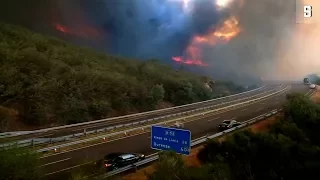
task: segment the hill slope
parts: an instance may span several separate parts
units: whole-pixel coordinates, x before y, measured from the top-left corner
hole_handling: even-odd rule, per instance
[[[3,23],[0,24],[0,106],[12,109],[19,113],[19,119],[28,124],[49,126],[75,123],[135,112],[155,109],[163,102],[169,102],[174,105],[179,105],[208,99],[213,97],[243,91],[241,87],[228,82],[219,82],[213,83],[210,79],[182,71],[177,71],[168,66],[160,64],[157,60],[141,61],[107,55],[89,49],[77,47],[55,38],[34,33],[26,29]],[[204,83],[210,84],[213,89],[206,87]],[[3,131],[10,127],[4,126]]]

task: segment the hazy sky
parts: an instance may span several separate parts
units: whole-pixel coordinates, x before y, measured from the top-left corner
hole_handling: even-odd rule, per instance
[[[44,0],[2,0],[0,4],[0,19],[26,26],[40,32],[52,34],[80,44],[86,44],[110,53],[146,59],[157,58],[166,63],[175,64],[172,57],[180,57],[180,60],[193,64],[206,64],[207,66],[190,65],[189,67],[195,71],[210,74],[214,78],[235,79],[239,81],[245,81],[252,78],[275,79],[300,79],[307,74],[320,72],[320,61],[318,57],[320,38],[319,24],[295,24],[295,0]],[[308,4],[312,4],[315,12],[320,4],[319,0],[303,0]]]

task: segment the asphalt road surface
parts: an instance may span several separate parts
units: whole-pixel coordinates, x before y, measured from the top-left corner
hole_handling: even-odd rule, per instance
[[[54,177],[58,174],[67,172],[91,161],[95,161],[101,158],[108,153],[117,152],[137,152],[146,154],[147,155],[157,152],[149,147],[151,142],[150,133],[146,133],[109,142],[101,142],[100,144],[88,147],[81,148],[67,152],[59,153],[46,157],[40,159],[42,164],[41,168],[48,177]],[[192,140],[208,134],[213,134],[217,132],[217,127],[223,120],[230,119],[234,119],[241,122],[257,116],[282,106],[285,101],[286,94],[293,92],[307,93],[310,89],[308,87],[300,84],[292,85],[291,89],[285,93],[277,95],[267,99],[257,102],[256,103],[226,112],[199,119],[195,121],[185,123],[183,128],[189,129],[192,133]]]
[[[113,126],[126,123],[130,123],[159,117],[172,114],[177,113],[183,112],[207,106],[219,104],[223,102],[232,101],[255,95],[268,91],[272,90],[276,90],[275,88],[279,87],[279,84],[275,84],[271,85],[268,85],[260,89],[242,94],[217,100],[204,103],[192,105],[175,109],[169,109],[161,111],[154,112],[147,114],[141,114],[133,116],[125,117],[120,117],[116,119],[111,119],[107,121],[89,124],[87,125],[81,125],[74,127],[66,128],[55,130],[51,130],[47,132],[40,133],[27,135],[24,135],[23,138],[48,137],[58,137],[66,135],[80,133],[84,132],[84,128],[87,131],[99,129],[110,126]]]

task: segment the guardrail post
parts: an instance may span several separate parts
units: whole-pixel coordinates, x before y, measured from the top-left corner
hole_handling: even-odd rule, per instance
[[[31,145],[33,148],[34,144],[34,139],[32,139],[31,141]]]

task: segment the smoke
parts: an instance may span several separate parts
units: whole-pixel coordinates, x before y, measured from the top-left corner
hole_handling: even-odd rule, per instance
[[[320,75],[320,70],[319,49],[318,47],[320,43],[320,16],[316,13],[320,6],[320,1],[314,0],[300,0],[305,5],[312,5],[314,10],[314,15],[311,19],[311,23],[306,19],[304,19],[306,23],[296,24],[295,28],[291,29],[291,37],[288,38],[280,44],[276,67],[276,71],[281,73],[274,74],[282,78],[293,79],[297,79],[312,73]]]
[[[30,0],[26,1],[14,0],[5,0],[0,2],[0,19],[13,23],[23,25],[43,33],[52,34],[77,43],[90,45],[103,51],[124,56],[147,59],[156,58],[171,64],[178,62],[190,64],[190,68],[194,71],[204,73],[220,79],[229,79],[241,82],[252,81],[258,79],[293,79],[300,78],[319,69],[320,61],[317,61],[316,46],[320,40],[318,27],[307,27],[295,23],[295,0],[67,0]],[[232,18],[235,26],[230,26],[224,23]],[[228,34],[233,34],[232,38],[226,38]],[[317,0],[312,0],[314,4]]]
[[[317,58],[316,53],[317,52],[316,45],[319,44],[319,35],[315,34],[320,31],[315,29],[316,25],[297,24],[295,15],[296,5],[294,0],[245,0],[241,8],[231,7],[230,11],[238,17],[239,23],[244,31],[232,41],[226,45],[220,46],[216,46],[214,50],[210,49],[205,53],[207,59],[211,59],[212,65],[227,71],[241,72],[265,79],[280,80],[285,79],[294,80],[299,79],[308,74],[314,72],[319,72],[320,68],[320,62]],[[317,2],[309,0],[310,3],[314,5]],[[309,33],[307,31],[309,27]]]

